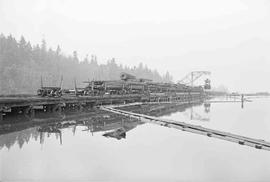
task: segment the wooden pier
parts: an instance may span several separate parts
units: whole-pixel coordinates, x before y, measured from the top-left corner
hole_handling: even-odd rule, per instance
[[[257,149],[261,149],[270,151],[270,143],[260,139],[255,139],[238,135],[233,134],[231,133],[220,131],[207,128],[196,125],[189,124],[184,122],[175,121],[173,120],[163,119],[156,117],[131,112],[118,109],[114,108],[116,107],[103,106],[99,108],[101,109],[110,112],[119,114],[133,118],[139,119],[140,120],[144,122],[148,122],[156,124],[167,127],[178,129],[180,130],[189,132],[206,136],[220,139],[228,141],[237,143],[241,145],[244,145],[256,148]]]
[[[139,102],[173,102],[178,101],[187,102],[191,102],[195,100],[203,99],[204,95],[198,92],[184,92],[186,93],[166,94],[168,93],[152,94],[144,94],[112,95],[90,96],[73,96],[51,97],[45,97],[26,95],[0,96],[0,121],[2,121],[5,114],[13,112],[13,113],[22,112],[26,115],[30,117],[34,117],[36,109],[47,111],[54,112],[61,112],[61,110],[70,107],[75,107],[79,109],[79,110],[85,107],[93,107],[102,105],[121,104]]]

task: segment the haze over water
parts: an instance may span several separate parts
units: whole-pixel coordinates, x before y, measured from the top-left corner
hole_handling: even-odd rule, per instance
[[[35,127],[18,132],[1,135],[0,140],[1,145],[9,145],[9,149],[5,146],[0,151],[0,179],[4,181],[23,180],[37,180],[50,181],[71,180],[93,181],[102,180],[125,181],[129,180],[160,181],[170,180],[197,181],[266,181],[270,179],[270,152],[236,144],[225,141],[148,123],[144,124],[138,121],[132,122],[121,118],[117,123],[134,123],[132,124],[124,124],[126,128],[130,128],[125,139],[118,140],[114,138],[104,137],[104,131],[92,133],[83,126],[77,126],[75,132],[73,127],[62,129],[62,145],[60,145],[60,136],[53,133],[42,133],[44,141],[40,142],[38,138],[40,134]],[[195,124],[232,133],[270,141],[270,115],[268,110],[270,106],[270,99],[257,99],[250,103],[246,103],[242,110],[240,103],[222,103],[211,104],[210,112],[205,112],[204,105],[197,106],[189,108],[182,112],[177,112],[162,117]],[[19,147],[20,139],[16,139],[18,143],[12,145],[10,140],[14,140],[15,136],[26,137],[32,133],[30,140]]]

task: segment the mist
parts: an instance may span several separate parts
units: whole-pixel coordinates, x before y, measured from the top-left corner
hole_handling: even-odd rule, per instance
[[[212,72],[211,80],[214,87],[224,85],[233,91],[245,92],[270,91],[270,86],[263,81],[269,76],[270,56],[269,52],[270,44],[269,1],[244,1],[240,0],[220,1],[219,2],[210,0],[204,1],[195,0],[191,1],[125,1],[121,0],[113,1],[54,1],[30,0],[26,1],[12,0],[0,0],[0,12],[1,32],[6,35],[11,34],[19,40],[22,35],[33,44],[40,43],[42,39],[46,39],[48,47],[55,49],[60,44],[63,54],[71,54],[74,50],[78,52],[78,56],[82,59],[88,54],[98,55],[100,64],[113,57],[117,63],[129,66],[135,66],[142,62],[152,69],[156,69],[164,75],[167,71],[172,74],[175,82],[179,80],[192,70],[207,70]]]

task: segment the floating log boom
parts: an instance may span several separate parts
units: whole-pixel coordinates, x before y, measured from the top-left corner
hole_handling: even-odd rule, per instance
[[[203,127],[196,125],[188,124],[188,123],[171,120],[154,117],[142,114],[132,113],[134,112],[125,111],[111,107],[106,107],[102,106],[101,109],[106,111],[115,113],[134,118],[140,119],[141,121],[148,122],[156,124],[167,127],[178,129],[180,130],[198,134],[220,139],[228,141],[237,143],[241,145],[245,145],[247,146],[254,147],[257,149],[262,149],[270,151],[270,143],[263,140],[246,137],[243,136],[230,133],[211,129]]]

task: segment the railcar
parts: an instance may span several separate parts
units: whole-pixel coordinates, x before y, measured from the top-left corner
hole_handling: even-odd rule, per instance
[[[37,90],[37,95],[39,96],[46,97],[44,96],[53,97],[61,97],[62,95],[62,91],[61,87],[41,87],[41,88]]]
[[[161,93],[174,93],[197,92],[203,92],[204,87],[194,87],[188,86],[184,84],[179,84],[154,82],[148,79],[138,79],[134,76],[126,73],[121,73],[120,80],[110,80],[86,81],[87,85],[82,88],[77,88],[75,82],[75,89],[70,90],[66,89],[61,89],[61,87],[42,87],[38,91],[38,95],[44,97],[44,96],[55,97],[61,97],[63,93],[67,95],[86,96],[100,96],[109,94],[110,95],[138,94]],[[207,88],[210,85],[210,81],[206,81]]]

